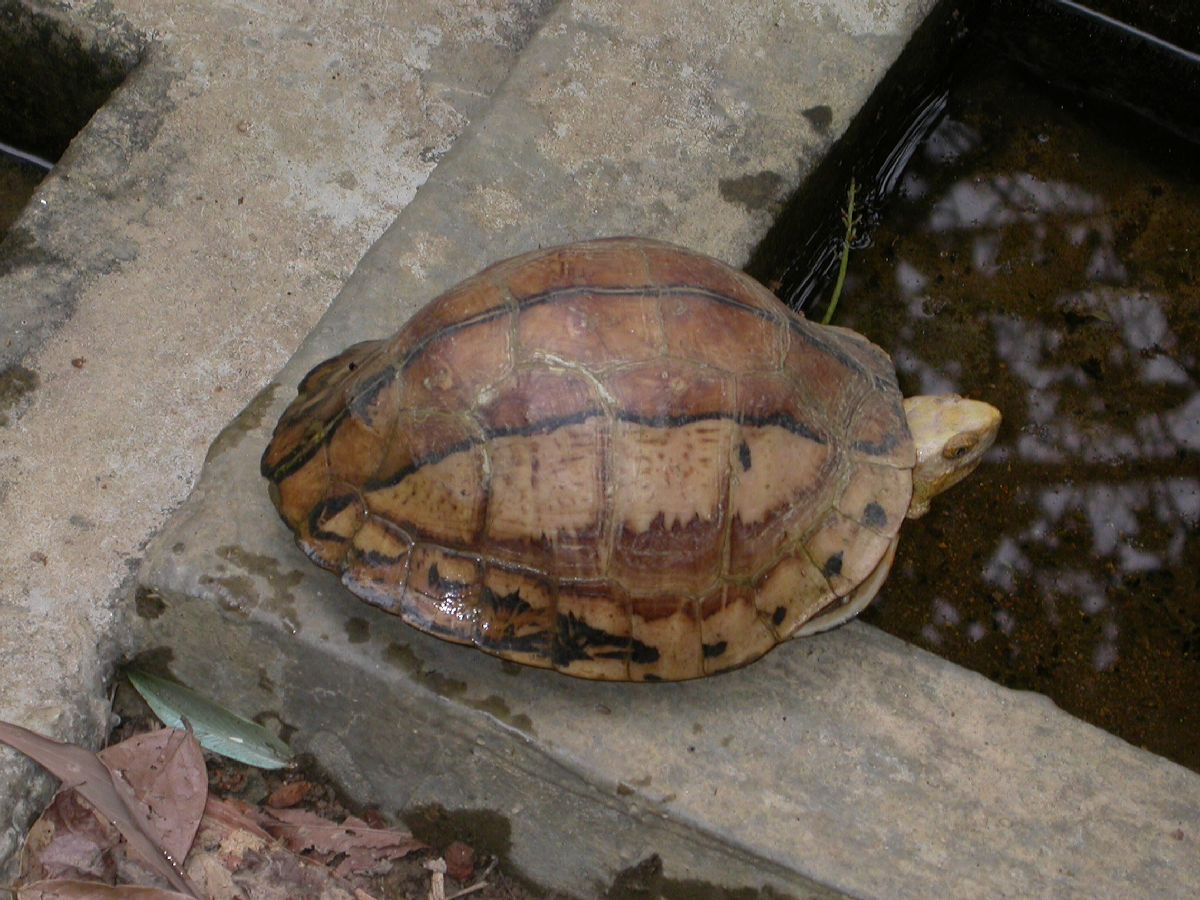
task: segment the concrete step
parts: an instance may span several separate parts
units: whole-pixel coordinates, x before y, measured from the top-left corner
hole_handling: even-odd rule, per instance
[[[692,683],[636,687],[582,682],[510,665],[425,636],[363,605],[301,556],[268,501],[257,463],[275,421],[308,368],[354,341],[389,334],[426,300],[489,262],[531,248],[602,234],[637,233],[676,241],[741,265],[762,237],[780,205],[843,132],[932,5],[924,0],[871,4],[847,0],[770,5],[736,1],[710,10],[677,0],[639,6],[562,0],[527,46],[503,86],[360,264],[329,311],[283,370],[213,444],[199,486],[148,550],[139,578],[140,647],[166,658],[174,675],[241,711],[285,723],[295,748],[312,753],[357,797],[393,810],[429,803],[484,812],[508,824],[513,864],[546,886],[589,896],[651,851],[662,854],[667,875],[734,887],[769,887],[795,895],[928,896],[1185,896],[1200,880],[1200,777],[1065,715],[1042,697],[1007,690],[860,624],[781,648],[745,670]]]

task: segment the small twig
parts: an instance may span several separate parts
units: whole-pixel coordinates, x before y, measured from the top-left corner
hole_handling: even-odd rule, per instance
[[[458,891],[451,895],[448,895],[444,900],[455,900],[464,896],[474,893],[487,887],[489,882],[481,880],[474,884]]]
[[[821,324],[826,326],[831,321],[843,288],[847,270],[850,249],[856,234],[856,229],[859,219],[854,213],[855,201],[857,189],[856,181],[852,178],[850,182],[846,209],[841,216],[846,228],[837,278],[832,296]]]

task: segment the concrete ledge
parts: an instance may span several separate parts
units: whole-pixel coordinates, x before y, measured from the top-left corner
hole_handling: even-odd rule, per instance
[[[362,262],[334,305],[281,374],[213,443],[200,485],[150,549],[140,579],[141,646],[168,658],[173,674],[246,713],[276,717],[358,796],[394,809],[427,802],[497,812],[512,824],[511,858],[525,873],[551,887],[588,894],[652,850],[663,854],[668,876],[807,894],[837,891],[870,896],[1185,896],[1200,879],[1200,777],[1066,716],[1041,697],[1011,692],[860,624],[781,648],[747,669],[700,682],[642,687],[586,683],[526,670],[420,635],[362,605],[301,557],[268,503],[256,463],[275,420],[307,368],[355,340],[390,333],[426,299],[492,260],[538,245],[605,233],[640,233],[677,241],[742,264],[781,203],[846,126],[931,5],[923,0],[883,5],[830,0],[794,7],[736,3],[706,13],[680,1],[628,7],[579,1],[560,4],[525,51],[488,111],[464,136]]]

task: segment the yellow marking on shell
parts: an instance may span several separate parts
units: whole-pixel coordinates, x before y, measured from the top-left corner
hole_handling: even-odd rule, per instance
[[[600,380],[599,381],[589,368],[585,366],[544,351],[536,351],[530,355],[532,360],[546,364],[551,371],[555,368],[566,371],[570,371],[582,376],[591,383],[604,406],[609,409],[615,408],[617,404],[616,400]]]
[[[601,428],[607,420],[596,417],[579,424],[563,426],[545,434],[496,438],[491,443],[491,488],[486,535],[495,540],[556,539],[561,535],[574,535],[600,525],[605,504],[600,451]]]
[[[829,446],[802,438],[779,426],[742,426],[741,433],[751,464],[748,469],[742,469],[736,457],[732,461],[735,488],[732,492],[732,513],[746,526],[764,522],[772,512],[782,505],[806,502],[822,484],[832,452]]]
[[[730,431],[734,424],[726,419],[710,419],[670,428],[618,421],[615,431],[613,480],[616,487],[615,515],[619,524],[635,533],[646,532],[658,517],[662,516],[662,525],[668,530],[687,525],[693,521],[712,522],[720,516]]]
[[[426,538],[462,546],[474,540],[478,536],[485,498],[482,450],[476,445],[417,468],[396,484],[367,492],[367,503],[372,512],[403,526],[409,525]]]

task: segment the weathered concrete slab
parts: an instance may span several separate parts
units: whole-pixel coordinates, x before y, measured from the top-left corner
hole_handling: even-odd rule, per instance
[[[301,557],[268,502],[256,465],[274,421],[307,368],[355,340],[388,334],[424,301],[485,263],[534,246],[605,233],[641,233],[685,243],[736,263],[744,262],[777,205],[841,132],[928,8],[928,3],[727,4],[705,13],[684,2],[626,5],[564,1],[532,41],[484,117],[476,121],[358,268],[335,304],[284,370],[214,443],[199,487],[148,552],[139,595],[145,649],[169,649],[175,674],[249,713],[275,715],[294,730],[293,744],[318,756],[357,795],[393,808],[428,802],[498,812],[512,825],[512,860],[544,884],[588,894],[652,850],[663,854],[668,875],[806,894],[829,889],[870,896],[1185,895],[1200,879],[1200,778],[1062,714],[1043,698],[1008,691],[862,625],[782,648],[745,670],[701,682],[643,687],[586,683],[512,666],[420,635],[364,606]]]
[[[292,353],[369,245],[380,235],[498,85],[551,0],[394,0],[385,4],[306,4],[285,0],[194,2],[187,0],[0,0],[0,28],[17,16],[34,16],[32,30],[52,45],[79,40],[83,55],[112,56],[134,71],[74,142],[0,247],[0,715],[62,739],[96,743],[109,729],[106,681],[125,635],[129,580],[148,539],[191,488],[212,439]],[[0,749],[0,870],[53,784],[19,756]],[[35,385],[12,406],[9,387]],[[14,363],[26,371],[7,381],[4,370]]]

